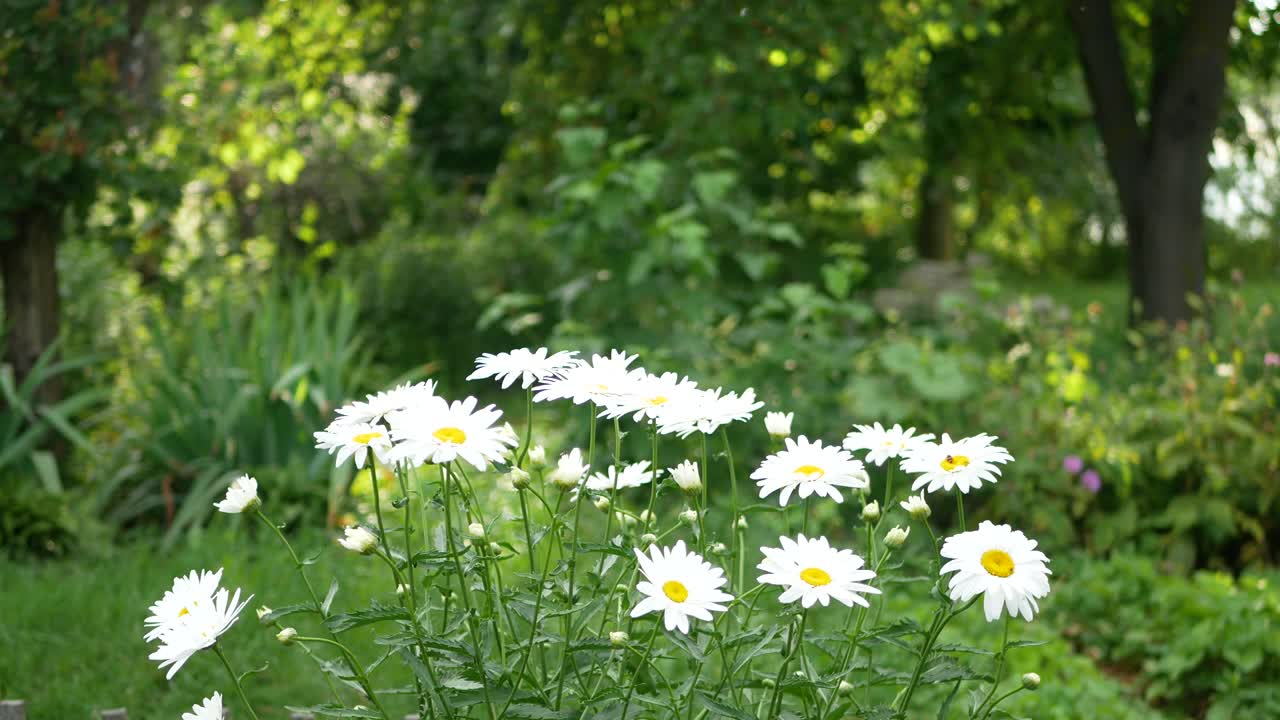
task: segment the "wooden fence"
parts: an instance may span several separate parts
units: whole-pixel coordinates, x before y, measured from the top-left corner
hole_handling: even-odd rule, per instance
[[[26,707],[25,701],[19,700],[0,701],[0,720],[27,720]],[[128,720],[127,710],[123,708],[100,710],[100,720]],[[290,720],[314,720],[314,716],[307,713],[294,713],[290,715]],[[419,716],[415,714],[405,716],[404,720],[419,720]],[[229,719],[232,715],[230,709],[224,709],[223,717]]]

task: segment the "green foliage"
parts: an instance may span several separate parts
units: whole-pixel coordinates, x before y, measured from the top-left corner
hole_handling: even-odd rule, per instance
[[[64,464],[50,447],[61,443],[63,457],[73,448],[89,455],[96,454],[97,448],[78,426],[87,417],[102,406],[108,395],[102,388],[79,389],[56,401],[46,400],[47,385],[64,384],[69,376],[95,361],[91,356],[56,360],[60,348],[55,344],[43,354],[21,382],[16,382],[12,367],[7,364],[0,365],[0,533],[0,547],[12,550],[54,554],[66,552],[77,534],[77,523],[69,509]]]
[[[1131,676],[1151,703],[1210,720],[1269,718],[1280,712],[1280,599],[1275,574],[1231,576],[1223,573],[1199,572],[1189,578],[1161,574],[1147,556],[1122,554],[1105,561],[1082,562],[1075,565],[1075,575],[1055,598],[1054,611],[1066,625],[1068,635],[1077,646],[1120,676]]]
[[[166,543],[201,526],[212,511],[211,503],[233,477],[249,472],[281,489],[289,518],[305,513],[314,520],[317,510],[326,507],[331,520],[348,476],[315,450],[310,428],[322,428],[322,421],[361,379],[368,353],[358,343],[355,295],[341,284],[294,280],[288,287],[276,280],[257,286],[224,288],[212,297],[183,307],[172,313],[152,313],[144,332],[145,343],[123,374],[114,413],[98,431],[103,444],[111,448],[109,460],[98,467],[97,499],[105,520],[118,525],[163,517],[167,525]]]
[[[0,26],[5,30],[0,42],[0,168],[10,180],[0,202],[0,242],[14,232],[13,218],[37,206],[61,210],[66,204],[85,204],[92,200],[97,180],[115,152],[110,146],[120,138],[126,99],[119,90],[122,56],[128,35],[124,3],[65,3],[42,0],[7,0],[0,5]]]

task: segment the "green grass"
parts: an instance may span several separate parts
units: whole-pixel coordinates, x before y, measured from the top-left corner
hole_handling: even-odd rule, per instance
[[[24,698],[31,718],[91,718],[104,708],[127,707],[132,718],[175,718],[215,690],[224,693],[228,707],[244,718],[224,669],[211,652],[204,651],[191,658],[170,682],[148,657],[152,647],[142,640],[147,607],[164,593],[174,576],[196,568],[225,568],[223,585],[256,595],[237,623],[224,637],[224,646],[238,672],[266,664],[268,669],[245,680],[246,691],[264,719],[288,717],[284,705],[313,705],[329,700],[329,690],[314,664],[297,645],[285,647],[274,639],[275,629],[261,626],[252,610],[264,604],[275,607],[302,601],[307,595],[284,550],[272,536],[240,530],[206,534],[198,543],[163,554],[156,543],[134,543],[108,550],[101,556],[37,564],[0,559],[0,698]],[[390,582],[376,561],[345,552],[318,532],[295,541],[304,556],[324,547],[323,556],[309,571],[319,592],[323,593],[336,569],[344,583],[333,604],[336,610],[362,607],[375,595],[391,596]],[[378,688],[401,687],[411,681],[390,661],[372,679]],[[370,632],[353,631],[352,647],[366,665],[376,657]],[[296,615],[286,619],[305,634],[322,634],[313,620]],[[387,708],[398,714],[409,712],[411,703],[402,697],[390,697]]]

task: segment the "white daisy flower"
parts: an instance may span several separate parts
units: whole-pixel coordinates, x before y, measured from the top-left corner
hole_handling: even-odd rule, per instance
[[[1049,561],[1046,555],[1035,549],[1038,543],[1007,525],[996,525],[984,520],[977,529],[946,538],[940,554],[950,560],[940,570],[940,574],[955,572],[949,583],[949,596],[955,602],[966,602],[980,593],[984,595],[983,602],[986,619],[990,622],[999,618],[1004,610],[1011,617],[1020,615],[1029,622],[1038,610],[1037,599],[1045,597],[1050,591],[1048,576],[1053,573],[1045,566]]]
[[[621,472],[617,472],[615,467],[611,465],[607,468],[606,472],[593,474],[585,483],[585,487],[589,490],[600,492],[612,491],[615,487],[619,490],[629,488],[639,487],[649,483],[652,478],[652,473],[649,467],[649,461],[640,461],[626,466]]]
[[[461,458],[480,471],[487,470],[489,463],[501,462],[505,448],[518,442],[495,425],[503,414],[492,405],[476,410],[477,400],[473,396],[451,404],[436,396],[425,404],[389,415],[390,433],[396,445],[390,455],[393,461],[407,460],[417,465],[428,463],[445,464]]]
[[[623,351],[613,350],[609,356],[593,355],[590,362],[581,361],[543,379],[535,389],[534,401],[539,402],[567,399],[579,405],[591,402],[603,407],[629,384],[629,366],[639,356],[627,354]]]
[[[223,716],[223,700],[221,694],[215,691],[212,696],[203,700],[201,704],[193,705],[191,713],[182,713],[182,720],[222,720]]]
[[[148,658],[159,662],[160,669],[170,666],[165,678],[171,679],[187,660],[199,650],[209,647],[236,622],[239,614],[251,600],[252,596],[240,603],[240,590],[236,589],[233,597],[225,588],[218,588],[211,596],[200,594],[187,598],[190,602],[181,608],[178,619],[159,628],[159,633],[154,635],[161,644]]]
[[[553,484],[563,488],[576,488],[581,482],[583,477],[587,472],[589,468],[584,462],[582,452],[579,448],[574,448],[567,453],[561,455],[557,462],[557,466],[550,474],[550,479]]]
[[[667,471],[673,480],[682,491],[691,494],[699,493],[702,489],[702,483],[698,463],[687,460]]]
[[[230,484],[223,500],[214,503],[214,507],[221,512],[231,514],[237,514],[260,507],[261,502],[257,494],[258,483],[256,479],[248,475],[242,475]]]
[[[683,541],[679,541],[671,548],[650,547],[651,557],[638,550],[634,550],[644,577],[635,588],[645,596],[631,611],[630,616],[634,618],[653,612],[663,612],[665,626],[668,631],[677,630],[688,635],[690,617],[706,621],[712,621],[711,611],[723,612],[728,608],[720,603],[732,600],[732,596],[720,590],[728,581],[722,569],[713,566],[696,553],[688,552]]]
[[[317,448],[336,455],[335,466],[339,466],[354,455],[356,468],[366,467],[368,454],[371,450],[378,460],[385,462],[392,444],[388,430],[380,424],[364,423],[354,423],[341,418],[331,423],[325,430],[313,433]]]
[[[525,347],[497,354],[483,353],[476,361],[476,370],[468,376],[466,380],[489,379],[501,380],[503,389],[509,388],[517,379],[521,380],[523,389],[528,389],[536,382],[569,368],[577,362],[574,358],[576,351],[563,351],[548,355],[548,348],[540,347],[534,352]]]
[[[336,539],[338,543],[346,549],[362,554],[369,554],[377,547],[377,537],[361,526],[352,526],[344,529],[344,537]]]
[[[670,372],[660,375],[653,375],[642,369],[635,369],[628,374],[627,381],[613,397],[606,399],[600,416],[612,419],[632,414],[633,421],[655,420],[664,408],[684,401],[697,392],[697,383],[687,378],[682,378],[676,373]]]
[[[901,462],[901,470],[918,475],[912,486],[913,491],[925,488],[927,493],[941,489],[950,491],[955,486],[963,493],[981,486],[983,480],[994,484],[1002,471],[996,465],[1014,460],[1006,449],[990,444],[998,438],[984,434],[952,441],[948,434],[944,433],[940,442],[923,442],[910,449]]]
[[[851,451],[867,450],[864,461],[881,467],[887,460],[903,456],[916,445],[934,438],[932,434],[914,436],[915,428],[903,429],[899,423],[886,430],[878,421],[871,425],[854,425],[854,430],[844,438],[843,447]]]
[[[776,438],[785,438],[790,436],[791,432],[792,423],[794,416],[793,412],[784,413],[780,412],[767,412],[764,419],[766,430],[769,435]]]
[[[823,446],[821,440],[811,442],[802,434],[797,441],[790,438],[785,439],[785,449],[767,457],[751,476],[759,486],[759,494],[762,499],[780,489],[779,504],[785,507],[793,492],[798,492],[800,499],[815,494],[842,502],[843,498],[837,487],[867,488],[869,481],[862,462],[854,459],[849,452],[834,446]]]
[[[149,607],[151,615],[144,620],[144,625],[151,628],[144,636],[145,640],[150,641],[160,636],[165,628],[184,621],[193,612],[210,603],[220,584],[223,570],[214,571],[192,571],[186,576],[175,577],[171,590],[167,590],[161,599]]]
[[[366,401],[354,401],[340,408],[336,411],[342,420],[351,423],[378,423],[391,413],[407,409],[421,404],[435,395],[436,383],[432,379],[414,384],[403,384],[390,390],[367,396]]]
[[[657,415],[658,432],[665,434],[675,434],[684,439],[694,432],[712,434],[723,425],[736,421],[745,421],[765,403],[755,400],[754,389],[749,388],[740,395],[735,392],[724,393],[720,387],[713,390],[704,390],[693,392],[679,402],[664,406]]]
[[[762,547],[761,551],[765,557],[756,567],[764,573],[758,579],[759,583],[777,585],[787,588],[778,599],[785,604],[799,600],[804,608],[812,607],[817,602],[825,607],[834,599],[850,607],[855,603],[869,608],[869,604],[862,594],[880,594],[880,590],[864,583],[875,577],[875,572],[863,568],[865,561],[850,550],[832,548],[825,537],[810,539],[801,534],[795,540],[780,536],[781,548]]]

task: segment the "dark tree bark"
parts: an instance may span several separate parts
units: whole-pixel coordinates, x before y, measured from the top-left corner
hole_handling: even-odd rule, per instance
[[[30,210],[17,220],[17,233],[7,241],[0,241],[0,276],[4,284],[5,346],[5,360],[12,364],[18,383],[25,379],[36,361],[58,336],[60,321],[60,303],[56,262],[56,247],[60,229],[60,215],[46,209]],[[42,387],[38,396],[45,401],[55,401],[60,395],[60,386],[55,380]]]
[[[921,181],[918,193],[919,215],[915,226],[917,256],[924,259],[948,260],[956,257],[956,246],[954,216],[954,203],[951,173],[931,164]]]
[[[1107,163],[1126,221],[1131,296],[1141,313],[1132,318],[1176,323],[1190,319],[1194,311],[1187,297],[1203,293],[1207,260],[1204,233],[1203,191],[1210,174],[1208,155],[1225,93],[1229,33],[1233,23],[1235,0],[1191,0],[1182,6],[1172,2],[1155,2],[1151,27],[1152,72],[1147,126],[1140,126],[1135,98],[1118,33],[1111,0],[1069,0],[1069,14]]]

